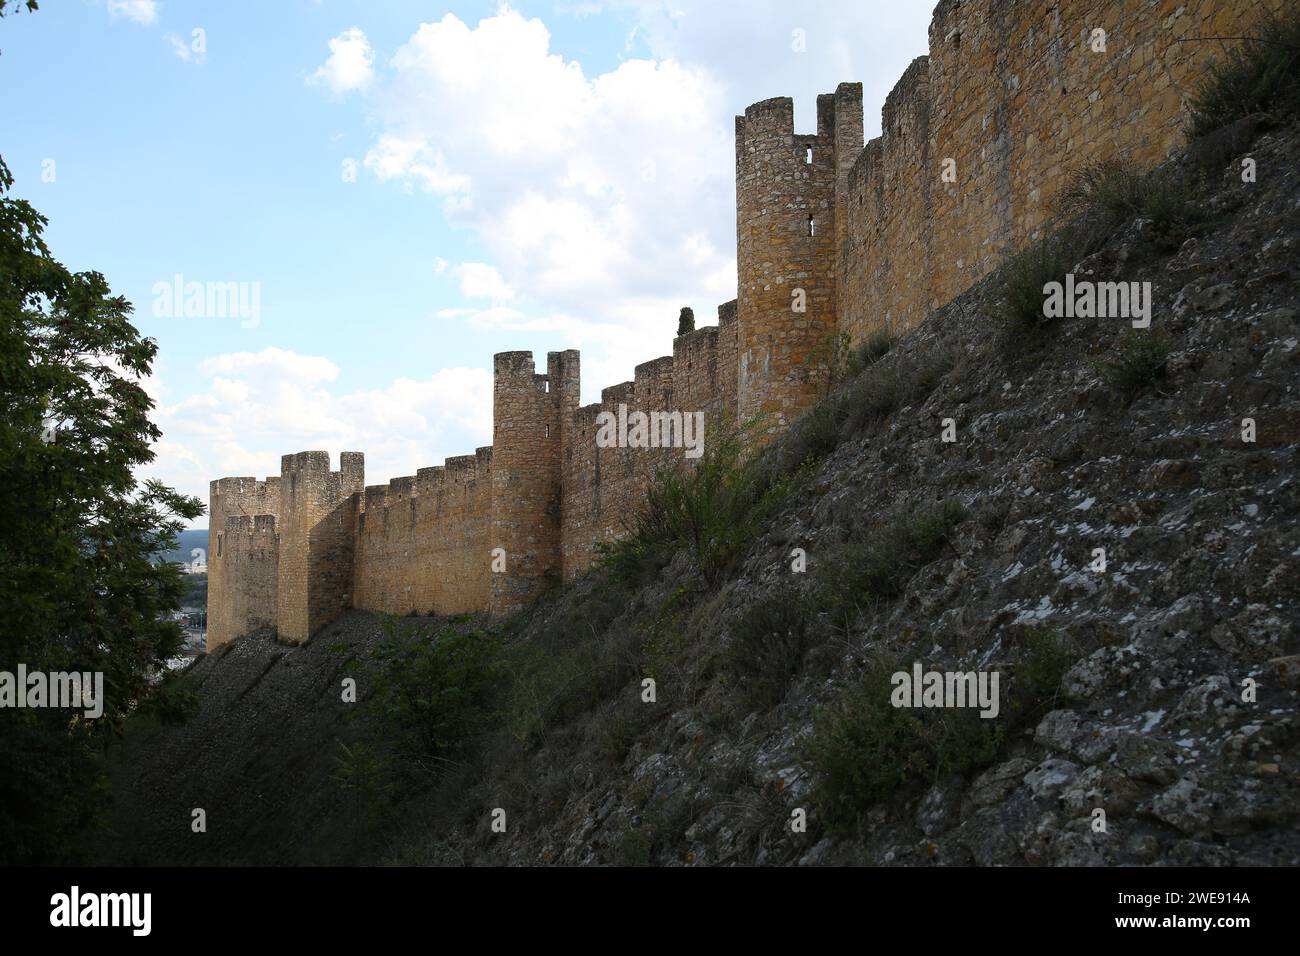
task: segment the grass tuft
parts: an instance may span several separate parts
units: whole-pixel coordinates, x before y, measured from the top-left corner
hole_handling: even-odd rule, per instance
[[[1149,329],[1135,329],[1129,328],[1120,334],[1108,353],[1088,363],[1113,391],[1130,398],[1164,380],[1167,374],[1167,362],[1171,346],[1168,336]]]
[[[1293,6],[1285,15],[1273,14],[1263,21],[1253,37],[1242,41],[1226,55],[1225,59],[1214,66],[1196,91],[1192,100],[1189,135],[1197,139],[1247,117],[1262,114],[1275,126],[1300,112],[1300,11]]]

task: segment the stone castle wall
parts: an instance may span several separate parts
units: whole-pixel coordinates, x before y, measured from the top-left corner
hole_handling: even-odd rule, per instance
[[[1163,160],[1182,140],[1187,98],[1230,41],[1186,40],[1247,35],[1263,13],[1285,8],[1287,0],[940,0],[932,14],[928,54],[913,61],[882,106],[882,134],[864,145],[862,86],[848,83],[818,98],[816,133],[794,133],[792,99],[764,99],[736,118],[737,298],[719,307],[719,323],[675,338],[672,354],[637,366],[633,380],[603,389],[600,403],[580,407],[580,357],[576,351],[548,353],[545,375],[536,372],[532,352],[503,352],[494,358],[493,446],[382,485],[365,487],[362,455],[345,452],[335,473],[324,451],[284,456],[279,479],[225,478],[211,483],[208,640],[211,647],[271,622],[284,640],[303,641],[348,606],[395,613],[512,612],[553,581],[570,579],[590,566],[599,545],[624,533],[657,467],[685,467],[682,449],[597,447],[601,413],[704,411],[707,435],[756,418],[775,434],[814,402],[835,335],[859,340],[878,330],[905,331],[994,269],[1007,253],[1032,240],[1052,215],[1055,198],[1084,164],[1117,157],[1147,166]],[[1105,30],[1105,50],[1096,49],[1096,30]]]
[[[1182,141],[1186,102],[1215,58],[1221,59],[1232,42],[1194,39],[1245,36],[1264,13],[1284,8],[1289,0],[940,0],[931,19],[928,56],[916,59],[886,99],[881,132],[856,158],[848,178],[848,231],[839,251],[839,327],[858,340],[879,327],[902,332],[991,272],[1007,253],[1034,238],[1053,211],[1054,200],[1083,165],[1116,158],[1147,166],[1161,162]],[[944,182],[941,175],[945,158],[955,160],[955,182]],[[1105,30],[1105,51],[1094,50],[1093,30]]]
[[[449,458],[444,465],[420,469],[414,477],[393,478],[388,485],[367,486],[361,498],[354,571],[354,606],[395,614],[424,613],[435,607],[449,614],[485,609],[489,592],[485,558],[490,548],[491,447],[479,449],[476,455]]]

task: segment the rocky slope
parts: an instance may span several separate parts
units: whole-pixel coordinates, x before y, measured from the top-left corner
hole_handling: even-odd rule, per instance
[[[200,860],[299,861],[305,859],[449,863],[1148,864],[1300,864],[1297,620],[1300,616],[1300,392],[1300,174],[1294,162],[1300,134],[1294,126],[1255,139],[1256,183],[1241,182],[1239,150],[1226,157],[1196,204],[1207,220],[1174,243],[1158,222],[1137,215],[1071,269],[1078,278],[1152,282],[1152,329],[1125,331],[1126,319],[1066,319],[1037,349],[1017,349],[995,276],[929,317],[782,442],[778,452],[794,463],[810,449],[826,454],[725,574],[706,584],[685,553],[626,591],[598,571],[508,624],[510,640],[575,664],[558,684],[515,682],[514,703],[539,687],[538,720],[507,728],[419,788],[408,786],[376,825],[358,823],[327,779],[335,739],[383,739],[383,721],[350,721],[335,701],[344,661],[364,662],[379,629],[376,619],[357,612],[297,650],[255,635],[191,668],[203,708],[187,728],[153,730],[119,760],[118,836],[105,858]],[[926,669],[1031,671],[1027,647],[1045,635],[1062,665],[1047,692],[1019,711],[1006,707],[995,748],[935,761],[879,767],[899,754],[891,741],[836,752],[895,775],[899,784],[869,799],[826,783],[833,715],[850,712],[855,688],[883,662],[921,662]],[[216,834],[204,850],[175,826],[201,798],[223,809],[228,828],[264,834],[254,841]],[[954,503],[937,547],[906,536],[883,552],[899,516],[929,515],[940,502]],[[359,828],[374,838],[332,854],[323,835]],[[493,809],[507,810],[507,832],[492,831]],[[807,571],[792,571],[792,549],[806,551]],[[645,677],[656,680],[654,703],[643,701]],[[1243,419],[1254,421],[1254,441],[1243,440]],[[803,810],[806,833],[789,826]]]

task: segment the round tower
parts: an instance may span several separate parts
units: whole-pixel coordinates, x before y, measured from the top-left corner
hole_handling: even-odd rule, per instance
[[[757,102],[736,118],[738,418],[742,423],[760,415],[767,433],[778,432],[816,399],[819,376],[824,375],[835,323],[835,198],[836,174],[834,96],[818,98],[818,134],[796,135],[793,128],[793,101],[786,97]]]

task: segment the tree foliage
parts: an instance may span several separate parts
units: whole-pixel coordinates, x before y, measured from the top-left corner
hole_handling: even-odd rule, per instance
[[[690,307],[684,307],[680,310],[677,334],[679,336],[686,334],[695,330],[695,319],[693,311]]]
[[[203,505],[154,481],[139,482],[135,471],[152,460],[159,429],[148,419],[153,404],[140,383],[150,372],[157,343],[141,336],[129,320],[132,308],[98,272],[72,272],[53,258],[42,236],[47,221],[27,201],[12,197],[13,176],[0,158],[0,489],[0,670],[103,673],[103,717],[86,721],[81,710],[0,708],[0,857],[7,862],[56,862],[74,858],[107,793],[96,757],[130,708],[145,697],[163,661],[181,647],[181,629],[161,618],[179,605],[183,587],[177,567],[162,560],[184,523],[202,513]]]

